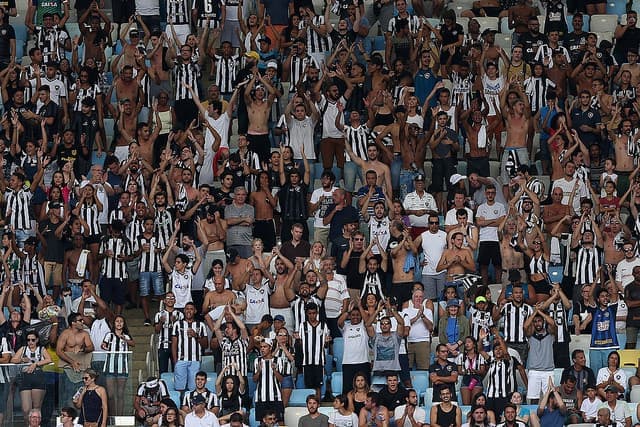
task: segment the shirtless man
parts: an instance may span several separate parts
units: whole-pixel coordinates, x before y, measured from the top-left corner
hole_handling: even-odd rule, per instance
[[[125,65],[122,69],[118,78],[114,81],[113,85],[108,92],[105,98],[109,103],[108,107],[114,117],[117,116],[117,110],[115,106],[108,101],[112,96],[112,91],[116,90],[116,99],[122,104],[126,100],[130,101],[135,109],[137,115],[142,105],[141,101],[144,97],[140,83],[141,76],[139,74],[134,80],[133,75],[133,67],[129,65]],[[132,136],[135,133],[131,133]]]
[[[244,259],[240,257],[236,250],[232,248],[228,250],[226,254],[227,260],[226,270],[224,275],[227,277],[229,276],[232,284],[232,288],[238,290],[242,290],[248,281],[250,272],[253,271],[253,264],[248,259]]]
[[[72,299],[79,297],[82,291],[81,283],[85,277],[87,270],[87,266],[91,261],[92,253],[87,254],[87,258],[83,275],[78,274],[77,267],[81,254],[84,248],[84,236],[80,234],[75,234],[72,239],[73,248],[65,252],[63,264],[63,278],[68,287],[70,287],[72,291]]]
[[[147,69],[148,74],[151,81],[150,94],[153,97],[157,96],[162,89],[171,94],[170,73],[168,68],[166,65],[168,48],[165,45],[168,41],[166,33],[162,32],[159,36],[157,33],[152,34],[150,39],[152,47],[151,51],[147,55],[147,59],[150,60],[150,65]]]
[[[606,74],[604,66],[597,56],[588,51],[587,51],[583,57],[582,61],[574,68],[570,75],[570,78],[575,80],[578,94],[581,91],[586,90],[591,93],[594,79],[603,77]]]
[[[447,273],[447,281],[451,281],[456,274],[464,274],[470,271],[475,271],[475,263],[472,251],[468,248],[463,248],[464,236],[462,232],[454,232],[449,240],[454,247],[445,249],[440,259],[435,271],[439,272],[446,269]]]
[[[517,167],[522,164],[529,164],[529,159],[528,148],[531,141],[528,141],[528,132],[531,120],[530,115],[531,110],[528,102],[528,98],[523,92],[519,85],[513,85],[514,91],[519,97],[513,103],[509,104],[507,100],[509,90],[505,89],[500,93],[501,110],[497,111],[499,116],[502,115],[506,124],[506,138],[505,149],[501,161],[501,177],[505,199],[510,200],[508,183],[517,172]]]
[[[146,123],[139,124],[137,128],[136,139],[139,145],[139,155],[147,164],[152,165],[153,163],[153,158],[154,144],[162,128],[161,121],[157,111],[157,99],[154,99],[153,104],[153,111],[149,114],[155,114],[155,118],[153,131],[151,131],[150,125]]]
[[[278,94],[276,90],[267,79],[260,75],[256,69],[251,79],[244,92],[244,97],[247,108],[247,112],[249,121],[249,127],[247,133],[247,138],[249,141],[249,149],[258,154],[261,163],[268,161],[270,154],[270,142],[268,136],[269,131],[268,122],[274,100]],[[255,84],[258,80],[262,85]],[[268,91],[268,97],[264,98]]]
[[[400,172],[400,198],[402,201],[407,194],[416,190],[413,184],[415,176],[419,173],[423,173],[423,167],[426,155],[426,150],[428,139],[425,135],[425,133],[415,122],[408,124],[408,133],[400,141],[402,166]]]
[[[448,243],[452,241],[453,234],[457,233],[461,233],[463,237],[463,247],[466,247],[473,251],[477,249],[479,242],[479,231],[477,227],[469,221],[468,212],[465,208],[456,210],[456,215],[457,225],[444,226],[448,234],[447,239]]]
[[[627,57],[628,63],[622,64],[619,70],[614,79],[614,83],[620,84],[621,75],[623,71],[629,71],[631,75],[631,84],[635,87],[640,84],[640,64],[637,62],[639,57],[638,52],[630,50],[627,53]]]
[[[624,194],[629,186],[629,176],[635,168],[634,163],[635,156],[629,154],[629,143],[634,137],[636,141],[640,137],[640,133],[632,137],[632,122],[627,119],[619,121],[619,110],[615,109],[613,118],[607,125],[610,138],[613,142],[615,153],[616,167],[615,171],[618,176],[617,187],[618,194]],[[633,146],[638,146],[634,142]]]
[[[221,275],[217,275],[212,278],[214,287],[214,289],[207,292],[204,298],[202,309],[202,313],[209,313],[218,307],[233,304],[235,300],[235,294],[230,290],[224,288],[225,284],[225,277]],[[214,322],[217,318],[213,318],[208,314],[205,318],[207,324],[212,331]]]
[[[552,204],[544,205],[542,216],[547,230],[553,230],[558,223],[562,222],[563,224],[559,230],[561,232],[568,232],[568,222],[566,222],[566,216],[570,216],[571,212],[570,211],[569,205],[563,204],[561,202],[564,195],[562,189],[557,187],[552,190],[551,195]]]
[[[402,221],[394,220],[390,228],[391,237],[389,243],[390,252],[393,265],[392,285],[390,289],[390,296],[396,297],[399,306],[411,299],[411,293],[414,281],[414,268],[405,271],[404,267],[407,255],[416,252],[411,236]]]
[[[367,145],[367,160],[363,160],[356,155],[352,150],[350,146],[352,144],[345,144],[345,150],[349,156],[363,171],[362,175],[365,175],[365,172],[371,170],[375,171],[377,175],[377,180],[376,185],[379,186],[385,185],[386,194],[393,194],[392,189],[391,174],[389,166],[379,161],[378,158],[379,151],[377,145],[371,143]]]
[[[498,235],[500,242],[500,252],[502,260],[502,272],[507,272],[512,269],[520,271],[521,280],[526,280],[526,273],[524,270],[524,260],[522,252],[517,249],[517,220],[512,216],[507,215],[501,223],[498,229]],[[506,285],[508,282],[508,274],[502,274],[502,283]]]
[[[274,316],[278,314],[284,317],[286,325],[294,325],[294,320],[293,314],[290,303],[293,299],[287,290],[291,284],[292,278],[301,268],[300,260],[298,264],[299,269],[294,268],[294,265],[285,257],[280,255],[278,248],[273,248],[277,257],[275,263],[276,274],[274,279],[275,287],[269,298],[269,305],[271,309],[271,315]]]
[[[111,23],[108,17],[98,6],[97,2],[93,1],[91,5],[78,20],[81,34],[79,43],[84,45],[84,59],[92,58],[96,61],[103,61],[104,57],[104,50],[106,46],[112,44],[110,40],[111,27]],[[101,24],[101,19],[104,23],[104,28]],[[89,25],[87,26],[87,20]]]
[[[461,121],[466,133],[469,150],[466,154],[467,164],[467,176],[474,172],[478,173],[481,176],[490,176],[490,167],[489,158],[491,145],[488,136],[493,134],[497,127],[501,124],[500,120],[493,121],[489,122],[488,126],[484,124],[484,116],[483,111],[477,109],[473,110],[469,109],[461,115]],[[469,124],[467,118],[470,114],[473,123]],[[493,109],[497,110],[495,104]]]
[[[59,337],[56,346],[56,352],[61,360],[70,366],[76,372],[80,372],[83,368],[82,363],[74,357],[80,353],[88,354],[94,351],[94,346],[88,332],[84,330],[84,326],[81,315],[76,313],[71,313],[68,317],[69,328],[63,331]]]
[[[204,277],[208,277],[212,264],[213,260],[220,259],[223,263],[223,267],[226,260],[224,252],[224,242],[226,238],[227,223],[221,216],[219,209],[212,205],[207,208],[206,220],[198,220],[199,239],[206,243],[206,254],[202,265]]]
[[[133,107],[132,101],[128,98],[120,100],[118,107],[119,112],[116,124],[119,134],[115,141],[115,146],[109,149],[118,159],[121,162],[127,159],[129,155],[129,146],[131,138],[127,136],[136,134],[139,109]],[[108,108],[112,108],[111,103]]]
[[[551,79],[556,85],[555,89],[556,95],[558,100],[565,100],[568,93],[567,84],[572,72],[572,66],[568,63],[563,51],[559,50],[553,53],[553,66],[546,69],[547,78]]]
[[[605,265],[611,266],[612,270],[616,267],[618,263],[624,259],[624,253],[619,242],[630,241],[631,233],[626,225],[622,223],[620,218],[617,214],[611,217],[609,226],[605,225],[605,220],[602,221],[601,232],[603,239],[604,261]],[[607,218],[606,213],[604,218]]]
[[[249,202],[254,208],[255,215],[254,228],[255,237],[260,237],[263,241],[265,251],[270,251],[275,245],[276,232],[274,220],[274,211],[277,205],[277,192],[275,196],[269,186],[269,176],[268,172],[260,171],[258,181],[258,189],[250,194]]]
[[[120,56],[119,65],[121,67],[129,65],[134,66],[136,62],[135,53],[138,49],[139,46],[147,46],[149,41],[150,32],[141,18],[139,14],[130,16],[128,23],[121,31],[119,35],[120,42],[123,47],[123,51]],[[144,35],[143,41],[139,39],[139,31],[135,28],[131,29],[134,23],[134,16],[138,23],[142,28]],[[129,35],[130,42],[126,42],[125,38],[128,33]]]

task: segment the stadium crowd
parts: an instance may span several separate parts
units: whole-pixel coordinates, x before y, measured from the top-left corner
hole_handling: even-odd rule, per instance
[[[14,0],[0,0],[1,173],[0,424],[11,421],[14,396],[19,395],[25,424],[46,425],[105,427],[113,415],[128,415],[124,397],[133,380],[130,352],[136,344],[127,326],[126,311],[141,304],[149,334],[156,334],[159,373],[138,386],[132,405],[137,422],[148,426],[274,426],[282,423],[297,389],[305,390],[308,413],[297,420],[299,427],[550,426],[580,423],[632,427],[640,373],[622,369],[620,350],[637,348],[640,323],[640,75],[638,14],[626,3],[623,16],[606,14],[608,5],[603,0],[475,0],[466,7],[440,0],[332,0],[320,5],[308,0],[114,0],[109,11],[102,0],[53,1],[33,0],[21,18]],[[587,335],[589,345],[570,351],[570,340]],[[334,403],[328,417],[319,411],[323,399]],[[56,386],[51,388],[48,374],[53,365]]]

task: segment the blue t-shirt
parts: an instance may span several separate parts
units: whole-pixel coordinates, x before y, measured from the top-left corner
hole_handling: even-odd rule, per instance
[[[549,114],[550,107],[546,105],[540,109],[539,122],[541,131],[540,134],[540,140],[545,141],[549,139],[550,135],[544,131],[544,127],[543,126],[546,121],[547,127],[549,127],[554,117],[558,114],[555,108],[552,109],[548,120],[546,120],[547,114]]]
[[[419,100],[421,105],[423,105],[427,97],[431,92],[436,84],[442,80],[430,69],[425,69],[421,68],[416,73],[414,79],[415,95]],[[437,93],[430,101],[429,107],[434,107],[437,105],[438,95]]]
[[[565,420],[565,415],[563,415],[559,409],[557,409],[550,411],[546,406],[540,419],[540,425],[544,425],[546,427],[563,427]]]
[[[270,15],[271,23],[273,25],[287,26],[289,23],[289,4],[293,2],[289,0],[261,0],[261,2],[264,6],[266,11],[266,15]]]

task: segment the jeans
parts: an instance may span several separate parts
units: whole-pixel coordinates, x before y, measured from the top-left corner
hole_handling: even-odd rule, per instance
[[[609,349],[601,349],[603,350],[595,349],[590,349],[589,352],[590,365],[591,369],[595,372],[604,367],[608,366],[607,362],[609,354],[615,350]]]
[[[201,364],[200,361],[184,361],[180,360],[175,363],[174,378],[175,388],[177,391],[194,390],[196,386],[195,383],[195,378],[196,374],[200,369]]]
[[[171,357],[171,349],[158,349],[158,353],[159,373],[161,374],[165,372],[169,372],[169,365],[172,369],[174,368],[173,363]]]
[[[395,154],[390,167],[391,174],[392,188],[394,191],[399,188],[400,174],[402,166],[402,161],[400,156],[395,156]]]
[[[346,191],[353,192],[355,191],[355,184],[357,175],[360,179],[362,185],[366,185],[365,184],[364,178],[362,170],[355,162],[350,161],[345,163],[344,168],[344,188]]]
[[[400,171],[399,180],[400,200],[404,200],[407,194],[415,191],[414,183],[414,179],[418,172],[413,170],[401,169]]]

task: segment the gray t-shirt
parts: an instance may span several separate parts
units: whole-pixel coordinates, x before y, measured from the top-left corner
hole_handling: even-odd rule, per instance
[[[385,336],[381,333],[376,333],[374,344],[374,354],[373,371],[375,372],[390,371],[400,371],[401,369],[398,356],[402,339],[396,332],[391,332],[391,335]]]
[[[308,414],[300,418],[298,422],[298,427],[328,427],[328,416],[324,414],[319,413],[317,417],[313,418]]]
[[[228,226],[226,242],[228,246],[239,245],[251,245],[253,237],[252,232],[252,226],[241,225]],[[235,202],[225,207],[225,219],[233,218],[246,217],[254,218],[254,207],[246,203],[241,206],[237,206]]]

